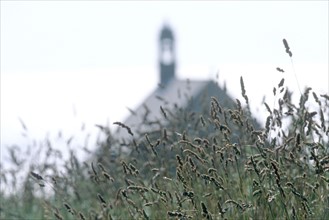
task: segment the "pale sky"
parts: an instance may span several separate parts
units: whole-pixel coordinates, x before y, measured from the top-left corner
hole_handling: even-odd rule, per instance
[[[21,135],[23,130],[18,118],[23,120],[27,126],[30,137],[41,139],[48,133],[56,135],[60,129],[66,136],[87,134],[80,131],[81,123],[86,123],[87,132],[95,133],[99,131],[94,125],[122,121],[130,114],[126,107],[135,108],[156,88],[158,81],[158,43],[159,31],[164,23],[168,23],[173,29],[176,41],[177,63],[177,74],[178,78],[203,79],[214,79],[219,70],[219,85],[226,83],[228,90],[233,97],[241,99],[239,77],[243,76],[254,114],[266,115],[265,107],[261,105],[263,95],[271,103],[273,85],[276,86],[282,77],[286,77],[286,85],[299,94],[290,58],[285,52],[282,39],[286,38],[293,54],[293,65],[302,90],[306,85],[312,87],[316,92],[328,94],[328,1],[272,1],[268,2],[254,1],[210,1],[206,2],[190,1],[175,2],[155,1],[122,2],[108,1],[1,1],[1,148],[13,144],[25,145],[25,140]],[[284,74],[275,71],[278,66],[285,70]]]

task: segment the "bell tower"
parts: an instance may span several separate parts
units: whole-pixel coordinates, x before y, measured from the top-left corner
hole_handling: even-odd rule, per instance
[[[176,67],[175,57],[174,38],[172,30],[166,25],[164,25],[160,33],[159,46],[159,55],[160,77],[160,84],[164,86],[172,79],[175,77],[175,65]]]

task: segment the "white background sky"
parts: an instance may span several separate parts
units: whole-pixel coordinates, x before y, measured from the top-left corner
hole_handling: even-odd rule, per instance
[[[25,140],[21,135],[23,130],[18,118],[25,122],[30,136],[41,139],[49,132],[55,134],[60,130],[67,136],[78,133],[82,122],[86,123],[87,132],[98,132],[94,124],[105,124],[108,119],[110,123],[123,120],[130,113],[125,107],[136,108],[146,96],[156,88],[158,81],[158,38],[161,27],[166,21],[172,28],[176,38],[177,64],[177,74],[178,78],[203,79],[214,79],[215,74],[219,70],[219,84],[226,82],[229,92],[235,97],[241,99],[239,77],[243,75],[247,92],[254,112],[259,111],[261,116],[266,109],[261,105],[262,96],[267,95],[267,100],[271,100],[273,86],[277,85],[282,77],[286,77],[286,85],[298,92],[290,59],[285,52],[282,39],[286,38],[293,54],[294,67],[302,89],[307,85],[322,94],[328,92],[328,1],[274,1],[266,2],[256,1],[234,2],[216,1],[202,2],[192,1],[188,2],[140,1],[136,2],[92,1],[1,1],[1,148],[16,143],[24,146]],[[287,71],[283,74],[276,71],[277,66]]]

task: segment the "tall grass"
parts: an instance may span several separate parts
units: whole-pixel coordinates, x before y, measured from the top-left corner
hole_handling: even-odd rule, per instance
[[[329,214],[329,145],[328,141],[329,127],[329,94],[317,94],[308,88],[301,94],[299,104],[292,103],[291,93],[281,80],[273,90],[279,105],[274,108],[265,103],[264,108],[269,112],[265,125],[259,128],[249,110],[249,100],[242,76],[240,80],[242,95],[247,105],[243,105],[236,98],[235,107],[229,108],[223,105],[221,100],[214,97],[206,97],[206,103],[200,103],[204,108],[199,112],[193,112],[193,109],[182,109],[178,107],[172,110],[159,106],[164,117],[157,122],[144,120],[144,125],[159,124],[150,132],[133,134],[129,126],[119,122],[115,122],[130,134],[129,138],[123,142],[115,137],[106,127],[98,126],[107,136],[106,140],[99,143],[99,151],[94,153],[90,160],[81,163],[72,150],[68,160],[63,160],[60,153],[55,150],[51,144],[40,146],[40,151],[46,149],[46,158],[39,163],[25,160],[29,155],[20,153],[16,148],[10,148],[13,168],[1,170],[1,184],[12,188],[14,193],[1,192],[1,219],[311,219],[325,219]],[[130,154],[116,150],[124,146],[131,150]],[[56,161],[62,161],[64,166],[59,166]],[[22,173],[23,166],[29,170]]]

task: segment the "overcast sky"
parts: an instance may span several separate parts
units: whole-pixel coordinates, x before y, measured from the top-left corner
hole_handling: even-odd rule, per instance
[[[288,86],[299,94],[293,68],[294,67],[301,89],[308,85],[321,94],[328,93],[328,1],[275,1],[265,2],[257,1],[233,2],[217,1],[201,2],[193,1],[171,2],[159,1],[118,2],[112,1],[1,1],[1,147],[17,143],[25,143],[21,136],[22,128],[18,119],[21,118],[25,123],[32,137],[43,138],[47,132],[56,133],[61,130],[68,135],[77,134],[82,122],[86,123],[88,131],[97,132],[96,124],[105,124],[107,120],[111,123],[124,120],[129,113],[126,107],[135,108],[142,102],[145,97],[157,87],[158,79],[158,36],[163,24],[168,23],[174,31],[177,55],[177,74],[178,78],[203,79],[213,79],[219,71],[219,84],[223,86],[224,80],[231,95],[241,99],[239,77],[244,76],[247,93],[250,98],[253,111],[266,114],[261,102],[264,95],[270,101],[273,87],[284,77]],[[289,57],[286,53],[282,41],[283,37],[287,39],[293,55],[293,66]],[[275,71],[277,66],[285,70],[284,74]]]

